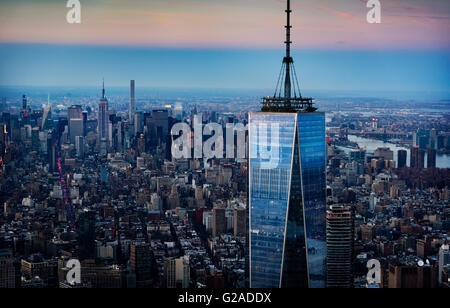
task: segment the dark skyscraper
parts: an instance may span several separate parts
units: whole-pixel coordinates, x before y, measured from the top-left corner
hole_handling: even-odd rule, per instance
[[[11,252],[7,250],[0,250],[0,288],[3,289],[15,288],[16,287],[15,282],[15,268],[13,262],[13,256]]]
[[[327,288],[351,288],[353,285],[353,255],[354,233],[354,221],[351,208],[346,206],[333,205],[327,212]]]
[[[78,238],[79,248],[80,260],[91,259],[95,257],[95,251],[96,247],[95,242],[96,236],[95,232],[96,216],[95,212],[91,211],[84,211],[80,216],[78,222]]]
[[[417,147],[412,148],[411,151],[411,168],[422,169],[425,167],[425,151],[416,146]]]
[[[427,154],[427,168],[436,168],[436,163],[437,151],[434,149],[428,149]]]
[[[263,98],[262,112],[254,112],[249,114],[249,254],[249,276],[251,288],[325,288],[326,264],[326,155],[325,132],[325,114],[317,112],[313,105],[313,98],[302,98],[290,50],[291,41],[290,36],[290,1],[287,0],[286,55],[283,61],[280,81],[273,97]],[[284,96],[280,95],[284,88]]]
[[[407,151],[405,150],[399,150],[398,153],[398,166],[397,166],[399,169],[404,168],[407,166]]]
[[[152,261],[152,254],[150,245],[146,243],[133,243],[130,248],[130,260],[131,270],[136,276],[136,283],[138,288],[150,287],[152,283],[151,275]]]
[[[27,96],[25,95],[23,95],[22,100],[22,108],[24,111],[27,110]]]

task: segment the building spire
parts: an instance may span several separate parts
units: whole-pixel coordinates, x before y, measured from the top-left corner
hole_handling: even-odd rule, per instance
[[[313,106],[313,98],[306,98],[302,96],[296,71],[294,64],[294,61],[291,55],[291,28],[292,30],[291,21],[291,0],[287,0],[286,17],[286,38],[285,42],[286,50],[286,54],[283,60],[282,67],[278,79],[273,98],[269,96],[262,98],[262,112],[314,112],[318,109]],[[282,96],[283,88],[284,86],[284,97]]]
[[[104,77],[103,80],[103,86],[102,95],[102,99],[105,99],[105,88]]]
[[[292,27],[290,21],[290,15],[292,11],[290,7],[290,0],[287,0],[287,10],[285,11],[287,15],[287,23],[285,27],[286,29],[286,42],[285,40],[286,48],[286,56],[283,61],[285,65],[286,69],[285,84],[285,99],[288,100],[291,98],[291,65],[293,62],[293,60],[290,53],[290,49],[292,41],[291,40],[291,29]]]

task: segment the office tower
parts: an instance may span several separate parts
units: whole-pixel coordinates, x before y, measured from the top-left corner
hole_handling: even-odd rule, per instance
[[[68,130],[70,142],[73,144],[75,143],[75,137],[78,136],[83,136],[84,130],[82,116],[82,107],[79,105],[73,105],[68,108],[67,113],[68,126],[69,130]]]
[[[359,162],[364,163],[365,159],[366,151],[363,149],[352,149],[350,153],[350,158],[352,161],[356,161]]]
[[[411,164],[411,168],[422,169],[424,168],[425,164],[425,151],[416,146],[417,147],[412,148],[411,151],[411,160],[410,158]]]
[[[71,144],[75,144],[76,138],[76,137],[81,136],[81,137],[84,136],[84,123],[82,118],[78,118],[74,119],[70,119],[69,126],[69,132],[70,140]]]
[[[168,110],[154,110],[153,109],[152,114],[151,122],[154,128],[156,133],[156,137],[159,142],[165,142],[166,138],[168,134]]]
[[[327,288],[351,288],[353,285],[353,255],[354,233],[354,221],[351,208],[347,206],[332,205],[327,212]]]
[[[40,148],[39,131],[39,127],[34,127],[31,131],[31,135],[32,147],[33,151],[34,151],[38,152]]]
[[[407,167],[407,151],[405,150],[399,150],[398,153],[398,166],[396,166],[400,169]]]
[[[164,276],[165,286],[168,288],[189,288],[190,278],[190,272],[189,257],[185,256],[180,258],[170,258],[165,261],[164,268]]]
[[[96,246],[95,242],[96,236],[95,230],[96,218],[95,212],[91,211],[85,211],[80,214],[78,221],[78,236],[79,252],[80,260],[91,259],[95,258],[95,254]]]
[[[226,232],[227,224],[225,213],[225,209],[221,208],[214,208],[212,212],[213,212],[212,229],[212,236],[215,237],[220,235]]]
[[[286,55],[283,61],[282,69],[287,74],[279,76],[283,81],[273,97],[263,98],[262,112],[249,113],[249,276],[251,288],[303,288],[307,287],[318,288],[325,288],[326,264],[326,158],[325,114],[317,112],[313,105],[313,99],[301,96],[290,51],[290,0],[287,0]],[[284,86],[284,96],[280,95]]]
[[[182,121],[183,117],[183,105],[180,103],[176,103],[173,112],[173,117],[178,121]],[[216,122],[215,120],[211,119],[212,122]]]
[[[433,128],[430,132],[429,147],[430,149],[437,150],[438,148],[438,134],[435,128]]]
[[[422,266],[418,266],[417,264],[394,261],[393,263],[389,264],[388,273],[387,271],[388,279],[388,288],[398,288],[405,289],[412,288],[412,289],[419,288],[417,289],[426,288],[437,288],[437,270],[434,266],[426,265]]]
[[[450,252],[449,245],[447,244],[445,244],[441,246],[439,250],[439,270],[438,277],[439,285],[442,285],[443,281],[443,271],[444,267],[450,265]]]
[[[22,110],[25,111],[26,111],[28,106],[27,105],[27,97],[28,96],[24,95],[22,97]]]
[[[436,163],[437,151],[435,149],[431,149],[431,148],[427,150],[427,168],[436,168]]]
[[[76,148],[77,157],[82,158],[84,157],[84,137],[82,136],[76,136],[75,144]]]
[[[136,283],[138,288],[150,287],[152,283],[152,277],[151,273],[152,265],[152,254],[150,245],[146,243],[140,243],[136,242],[131,245],[130,250],[130,258],[131,272],[136,275]]]
[[[144,131],[144,113],[142,112],[136,112],[134,116],[134,126],[135,132],[134,130],[134,135],[136,135],[139,133],[143,133]]]
[[[87,111],[83,111],[82,113],[83,125],[84,130],[83,132],[83,136],[86,137],[87,135],[87,131],[88,117],[88,113]]]
[[[15,269],[14,264],[13,257],[10,251],[6,250],[0,250],[0,289],[15,288]]]
[[[47,129],[51,129],[52,127],[52,123],[50,123],[52,117],[52,113],[51,106],[49,105],[47,105],[44,109],[42,120],[41,127],[42,130]]]
[[[56,288],[58,284],[58,263],[54,259],[50,259],[46,260],[41,255],[37,254],[21,260],[21,270],[25,279],[29,281],[22,281],[22,287],[27,287],[23,285],[27,285],[34,284],[33,280],[36,276],[41,281],[37,284],[42,288]]]
[[[394,152],[392,151],[388,148],[377,148],[374,152],[374,154],[375,156],[383,158],[385,160],[390,161],[394,159]]]
[[[57,158],[57,149],[55,145],[56,141],[56,133],[53,132],[48,134],[47,141],[47,161],[49,165],[49,171],[52,172],[56,172]]]
[[[130,83],[130,98],[129,115],[129,119],[131,123],[134,123],[135,105],[135,80],[131,80]]]
[[[98,108],[98,135],[100,140],[103,139],[108,140],[109,138],[109,106],[108,101],[105,95],[105,93],[104,82],[103,85],[102,97],[99,101]]]
[[[234,212],[234,236],[242,236],[246,234],[246,209],[245,209],[239,208],[241,209],[235,209]]]
[[[72,119],[81,119],[82,117],[82,106],[78,105],[73,105],[69,107],[67,111],[67,116],[69,122]]]

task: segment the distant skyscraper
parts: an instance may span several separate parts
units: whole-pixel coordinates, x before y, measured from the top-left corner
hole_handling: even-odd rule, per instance
[[[397,166],[399,169],[404,168],[407,166],[407,151],[405,150],[399,150],[398,153],[398,166]]]
[[[51,127],[50,121],[52,117],[52,114],[51,105],[47,105],[44,109],[42,120],[41,127],[42,130],[46,129],[50,129]]]
[[[131,123],[134,123],[135,105],[135,80],[131,80],[130,83],[130,99],[129,114],[129,118]]]
[[[134,116],[134,126],[135,130],[134,132],[135,136],[137,133],[143,133],[144,131],[144,113],[142,112],[136,112]]]
[[[72,119],[80,119],[82,118],[82,114],[83,110],[82,111],[82,106],[78,105],[73,105],[69,107],[67,111],[68,119],[69,122]]]
[[[350,159],[353,161],[361,162],[364,163],[366,154],[366,151],[363,149],[352,149],[350,153]]]
[[[69,137],[72,144],[75,144],[75,140],[76,136],[83,136],[84,134],[83,119],[82,112],[82,106],[78,105],[73,105],[69,107],[67,111],[69,128]]]
[[[165,141],[165,137],[167,136],[168,132],[168,111],[166,110],[153,110],[152,112],[152,116],[151,121],[152,123],[155,127],[157,134],[158,138],[160,138]]]
[[[249,113],[249,276],[251,288],[303,288],[307,287],[318,288],[325,288],[326,268],[326,159],[325,114],[317,112],[313,105],[313,99],[301,96],[290,51],[291,42],[290,37],[290,0],[288,0],[287,17],[286,56],[283,61],[283,73],[279,78],[285,81],[276,91],[274,97],[263,98],[262,112]],[[284,96],[280,95],[284,86]]]
[[[425,151],[416,146],[417,147],[412,148],[411,151],[411,168],[422,169],[425,167]]]
[[[436,168],[436,163],[437,151],[435,149],[431,149],[431,148],[427,150],[427,168]]]
[[[24,95],[22,97],[22,108],[24,111],[27,110],[27,97],[28,96]]]
[[[104,82],[103,85],[102,97],[99,101],[98,116],[98,135],[100,140],[104,139],[108,140],[109,136],[109,106],[108,101],[105,95],[105,93]]]
[[[87,111],[83,111],[82,113],[83,125],[84,130],[83,132],[83,136],[86,137],[87,135],[87,125],[88,113]]]
[[[354,222],[351,208],[346,206],[333,205],[327,212],[327,288],[351,288],[353,285],[353,253],[354,231]]]
[[[75,144],[76,148],[77,155],[79,158],[83,158],[84,156],[84,137],[82,136],[76,136]]]
[[[69,125],[70,129],[69,128],[69,133],[71,144],[75,144],[76,138],[76,137],[80,136],[83,137],[84,135],[84,122],[82,118],[78,118],[76,119],[72,119],[69,121]]]
[[[212,232],[213,237],[219,236],[220,235],[226,232],[227,226],[227,222],[225,214],[225,209],[221,208],[214,208],[213,211]]]
[[[393,151],[392,151],[388,148],[378,148],[374,151],[374,155],[378,157],[382,157],[384,160],[389,161],[393,160],[394,159],[394,155]]]

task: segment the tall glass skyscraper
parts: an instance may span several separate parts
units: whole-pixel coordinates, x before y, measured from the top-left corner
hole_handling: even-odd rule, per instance
[[[291,80],[298,80],[290,53],[290,1],[288,0],[286,53],[280,78],[284,78],[284,96],[277,95],[278,87],[273,97],[264,98],[262,112],[249,113],[249,272],[250,288],[325,288],[326,272],[326,154],[325,131],[325,113],[316,112],[311,98],[302,98],[298,85],[296,90],[291,88]]]

